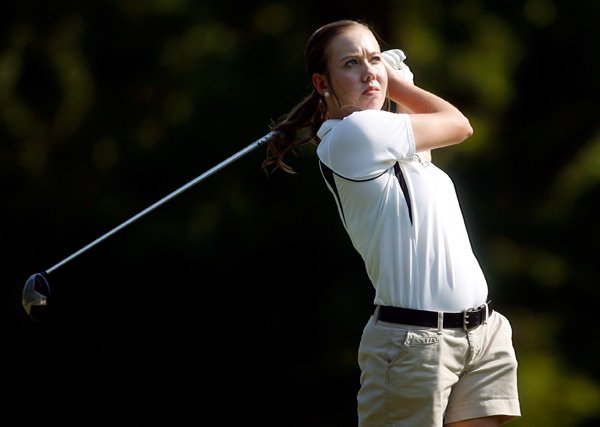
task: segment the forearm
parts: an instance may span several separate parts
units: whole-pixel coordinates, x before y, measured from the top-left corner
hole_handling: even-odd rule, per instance
[[[464,117],[460,111],[450,103],[440,97],[405,80],[399,75],[393,71],[389,73],[388,86],[388,94],[391,100],[395,102],[405,110],[415,113],[425,114],[436,113],[446,113],[453,114]]]
[[[471,135],[473,131],[468,119],[454,106],[446,100],[407,81],[392,70],[389,74],[388,85],[388,97],[399,105],[399,111],[411,113],[411,120],[418,150],[429,150],[440,147],[460,143]]]

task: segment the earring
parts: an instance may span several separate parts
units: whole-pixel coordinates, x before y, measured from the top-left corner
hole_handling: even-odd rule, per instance
[[[325,98],[327,98],[332,95],[330,93],[328,90],[325,90],[323,94]]]

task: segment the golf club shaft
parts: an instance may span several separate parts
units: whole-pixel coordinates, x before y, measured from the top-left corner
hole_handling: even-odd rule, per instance
[[[157,208],[221,169],[260,146],[267,142],[275,132],[272,131],[262,137],[230,157],[213,167],[194,179],[169,194],[132,217],[106,233],[74,253],[56,264],[45,271],[48,274],[70,261],[131,224]]]

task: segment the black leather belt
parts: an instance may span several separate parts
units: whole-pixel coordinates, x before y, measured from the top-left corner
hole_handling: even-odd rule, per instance
[[[461,328],[465,330],[469,330],[483,324],[493,312],[492,302],[490,301],[476,308],[470,308],[458,313],[438,312],[411,309],[388,306],[379,306],[378,315],[378,320],[393,323],[436,328]]]

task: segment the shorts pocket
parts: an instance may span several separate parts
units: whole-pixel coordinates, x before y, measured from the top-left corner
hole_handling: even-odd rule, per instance
[[[439,343],[439,336],[437,332],[406,330],[405,329],[404,334],[392,337],[389,353],[389,363],[395,363],[399,358],[404,356],[403,353],[414,353],[411,355],[405,355],[411,358],[416,356],[417,360],[424,356],[426,359],[428,354],[431,358],[431,350],[434,350],[437,354],[437,346]]]

